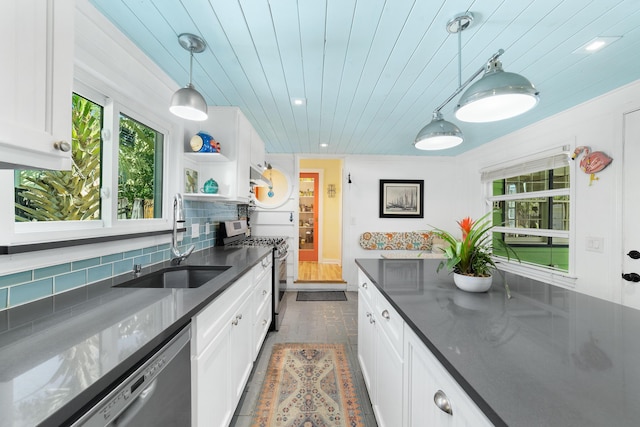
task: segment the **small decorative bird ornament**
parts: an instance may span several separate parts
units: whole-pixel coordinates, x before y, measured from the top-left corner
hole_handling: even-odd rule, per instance
[[[574,160],[584,152],[584,154],[579,164],[582,171],[590,175],[589,185],[591,186],[594,181],[600,179],[594,175],[603,170],[614,160],[606,154],[600,151],[590,152],[590,147],[586,146],[579,146],[574,151],[572,158]]]

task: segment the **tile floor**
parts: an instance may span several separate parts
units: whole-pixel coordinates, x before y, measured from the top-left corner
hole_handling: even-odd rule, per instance
[[[341,343],[347,344],[349,360],[355,379],[358,396],[363,416],[365,427],[377,427],[376,423],[357,359],[357,292],[346,292],[348,301],[344,302],[302,302],[296,301],[296,291],[287,292],[287,309],[280,330],[276,332],[270,332],[257,359],[242,398],[231,423],[235,427],[245,427],[251,425],[253,414],[260,392],[274,343],[285,342],[308,342]]]

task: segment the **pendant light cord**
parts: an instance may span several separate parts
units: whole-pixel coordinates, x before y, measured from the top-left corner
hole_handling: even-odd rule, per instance
[[[192,86],[192,77],[193,59],[193,48],[189,49],[190,53],[190,60],[189,77],[189,86]]]

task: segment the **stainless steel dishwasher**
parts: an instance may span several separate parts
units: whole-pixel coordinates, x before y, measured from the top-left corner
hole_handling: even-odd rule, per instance
[[[190,350],[190,324],[168,342],[131,375],[121,382],[102,400],[71,426],[101,427],[108,426],[118,427],[127,426],[141,427],[146,426],[191,426]]]

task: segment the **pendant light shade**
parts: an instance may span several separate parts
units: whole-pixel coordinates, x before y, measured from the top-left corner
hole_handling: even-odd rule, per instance
[[[416,137],[414,147],[421,150],[440,150],[455,147],[463,142],[463,135],[460,129],[454,124],[444,120],[440,111],[433,112],[432,120],[429,124],[422,128]]]
[[[190,52],[189,82],[185,87],[180,89],[173,94],[169,108],[170,112],[179,117],[189,120],[198,121],[202,121],[208,119],[207,106],[204,98],[194,87],[192,83],[193,54],[202,52],[206,49],[206,44],[203,39],[193,34],[184,33],[179,35],[178,39],[181,46]]]
[[[502,120],[517,116],[526,112],[535,107],[539,99],[539,93],[528,79],[518,74],[503,71],[501,63],[496,60],[490,62],[483,77],[472,85],[464,92],[455,108],[455,117],[461,121],[479,123]]]
[[[203,96],[190,83],[185,87],[180,89],[174,93],[171,99],[170,112],[182,118],[190,120],[199,121],[206,120],[208,116],[207,111],[207,105]]]

